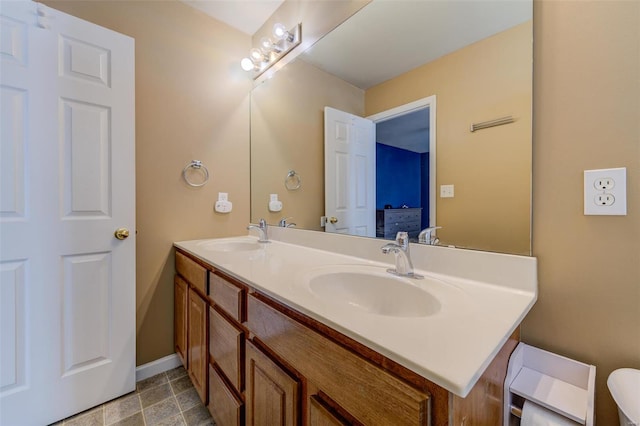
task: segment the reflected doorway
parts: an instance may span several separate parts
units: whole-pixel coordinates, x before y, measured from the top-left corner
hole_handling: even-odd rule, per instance
[[[407,231],[412,239],[416,239],[420,230],[436,224],[435,211],[435,95],[368,117],[376,124],[376,236],[389,239],[395,238],[396,231]]]

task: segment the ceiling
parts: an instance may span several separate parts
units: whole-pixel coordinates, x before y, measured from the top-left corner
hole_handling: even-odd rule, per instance
[[[205,13],[210,16],[231,26],[249,35],[253,35],[266,21],[284,1],[282,0],[179,0],[184,3]]]
[[[387,145],[421,154],[429,151],[429,108],[424,108],[409,113],[392,118],[388,120],[376,123],[376,142]]]

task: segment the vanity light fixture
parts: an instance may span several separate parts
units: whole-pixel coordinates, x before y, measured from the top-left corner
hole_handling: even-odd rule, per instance
[[[249,72],[254,71],[254,78],[258,77],[293,49],[301,43],[301,23],[289,30],[281,23],[276,23],[273,28],[273,36],[275,41],[268,37],[264,37],[260,39],[259,48],[252,48],[248,57],[241,59],[241,65],[242,69]]]

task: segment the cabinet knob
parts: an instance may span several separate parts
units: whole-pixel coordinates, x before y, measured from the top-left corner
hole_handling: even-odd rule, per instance
[[[334,224],[338,222],[338,218],[334,217],[330,217],[329,222],[332,224]]]

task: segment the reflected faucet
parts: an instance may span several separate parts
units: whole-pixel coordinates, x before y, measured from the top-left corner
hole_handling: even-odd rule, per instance
[[[436,245],[439,243],[439,239],[434,235],[434,230],[443,228],[440,226],[435,226],[433,227],[429,227],[424,229],[419,233],[418,238],[418,242],[422,244],[432,245]]]
[[[410,256],[409,236],[407,232],[398,232],[396,236],[395,242],[385,244],[381,249],[384,254],[387,254],[393,252],[395,256],[395,269],[388,269],[386,271],[395,275],[417,279],[422,279],[422,276],[414,273],[413,266]]]
[[[265,219],[261,218],[259,222],[259,225],[248,225],[247,230],[255,229],[259,231],[259,236],[258,243],[268,243],[270,242],[268,238],[268,226]]]
[[[278,223],[278,226],[283,227],[287,227],[287,228],[296,226],[296,223],[287,223],[287,220],[292,219],[292,217],[282,217]]]

